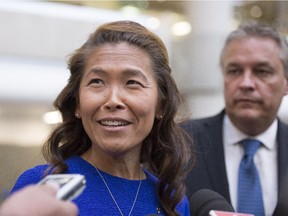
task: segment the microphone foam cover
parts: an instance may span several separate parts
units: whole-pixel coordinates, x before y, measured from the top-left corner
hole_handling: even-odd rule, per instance
[[[190,214],[194,216],[209,216],[210,209],[211,210],[217,210],[222,211],[235,212],[235,211],[225,198],[218,193],[214,191],[207,189],[201,189],[192,195],[189,201],[190,203]]]

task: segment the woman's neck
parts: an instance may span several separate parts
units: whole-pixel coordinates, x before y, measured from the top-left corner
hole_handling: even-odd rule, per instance
[[[107,154],[98,154],[90,148],[89,150],[82,155],[81,156],[82,158],[100,170],[108,173],[114,176],[132,180],[137,180],[144,179],[147,177],[146,176],[143,170],[142,170],[140,162],[139,157],[135,157],[135,155],[130,157],[126,156],[125,158],[123,155],[119,156],[114,156]]]

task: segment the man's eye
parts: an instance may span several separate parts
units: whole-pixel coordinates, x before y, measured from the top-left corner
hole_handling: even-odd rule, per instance
[[[259,68],[260,69],[256,69],[255,72],[260,75],[264,75],[264,76],[272,74],[272,72],[271,71],[267,69]]]
[[[230,68],[232,69],[228,69],[226,72],[226,74],[231,75],[235,75],[240,73],[240,70],[235,68]]]

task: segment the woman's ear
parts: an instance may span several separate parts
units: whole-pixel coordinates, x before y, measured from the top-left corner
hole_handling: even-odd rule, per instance
[[[156,114],[155,118],[158,120],[161,120],[163,117],[161,113],[157,114]]]
[[[160,105],[159,107],[159,103],[156,110],[155,119],[160,120],[163,118],[163,109]]]
[[[76,118],[81,118],[80,110],[81,109],[77,108],[74,114],[75,114]]]

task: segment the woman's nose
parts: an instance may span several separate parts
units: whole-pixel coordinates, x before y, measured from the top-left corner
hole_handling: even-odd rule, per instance
[[[125,106],[122,99],[124,98],[123,92],[118,88],[114,88],[110,90],[108,96],[107,94],[107,99],[105,105],[104,104],[105,109],[113,110],[116,109],[123,109]]]

